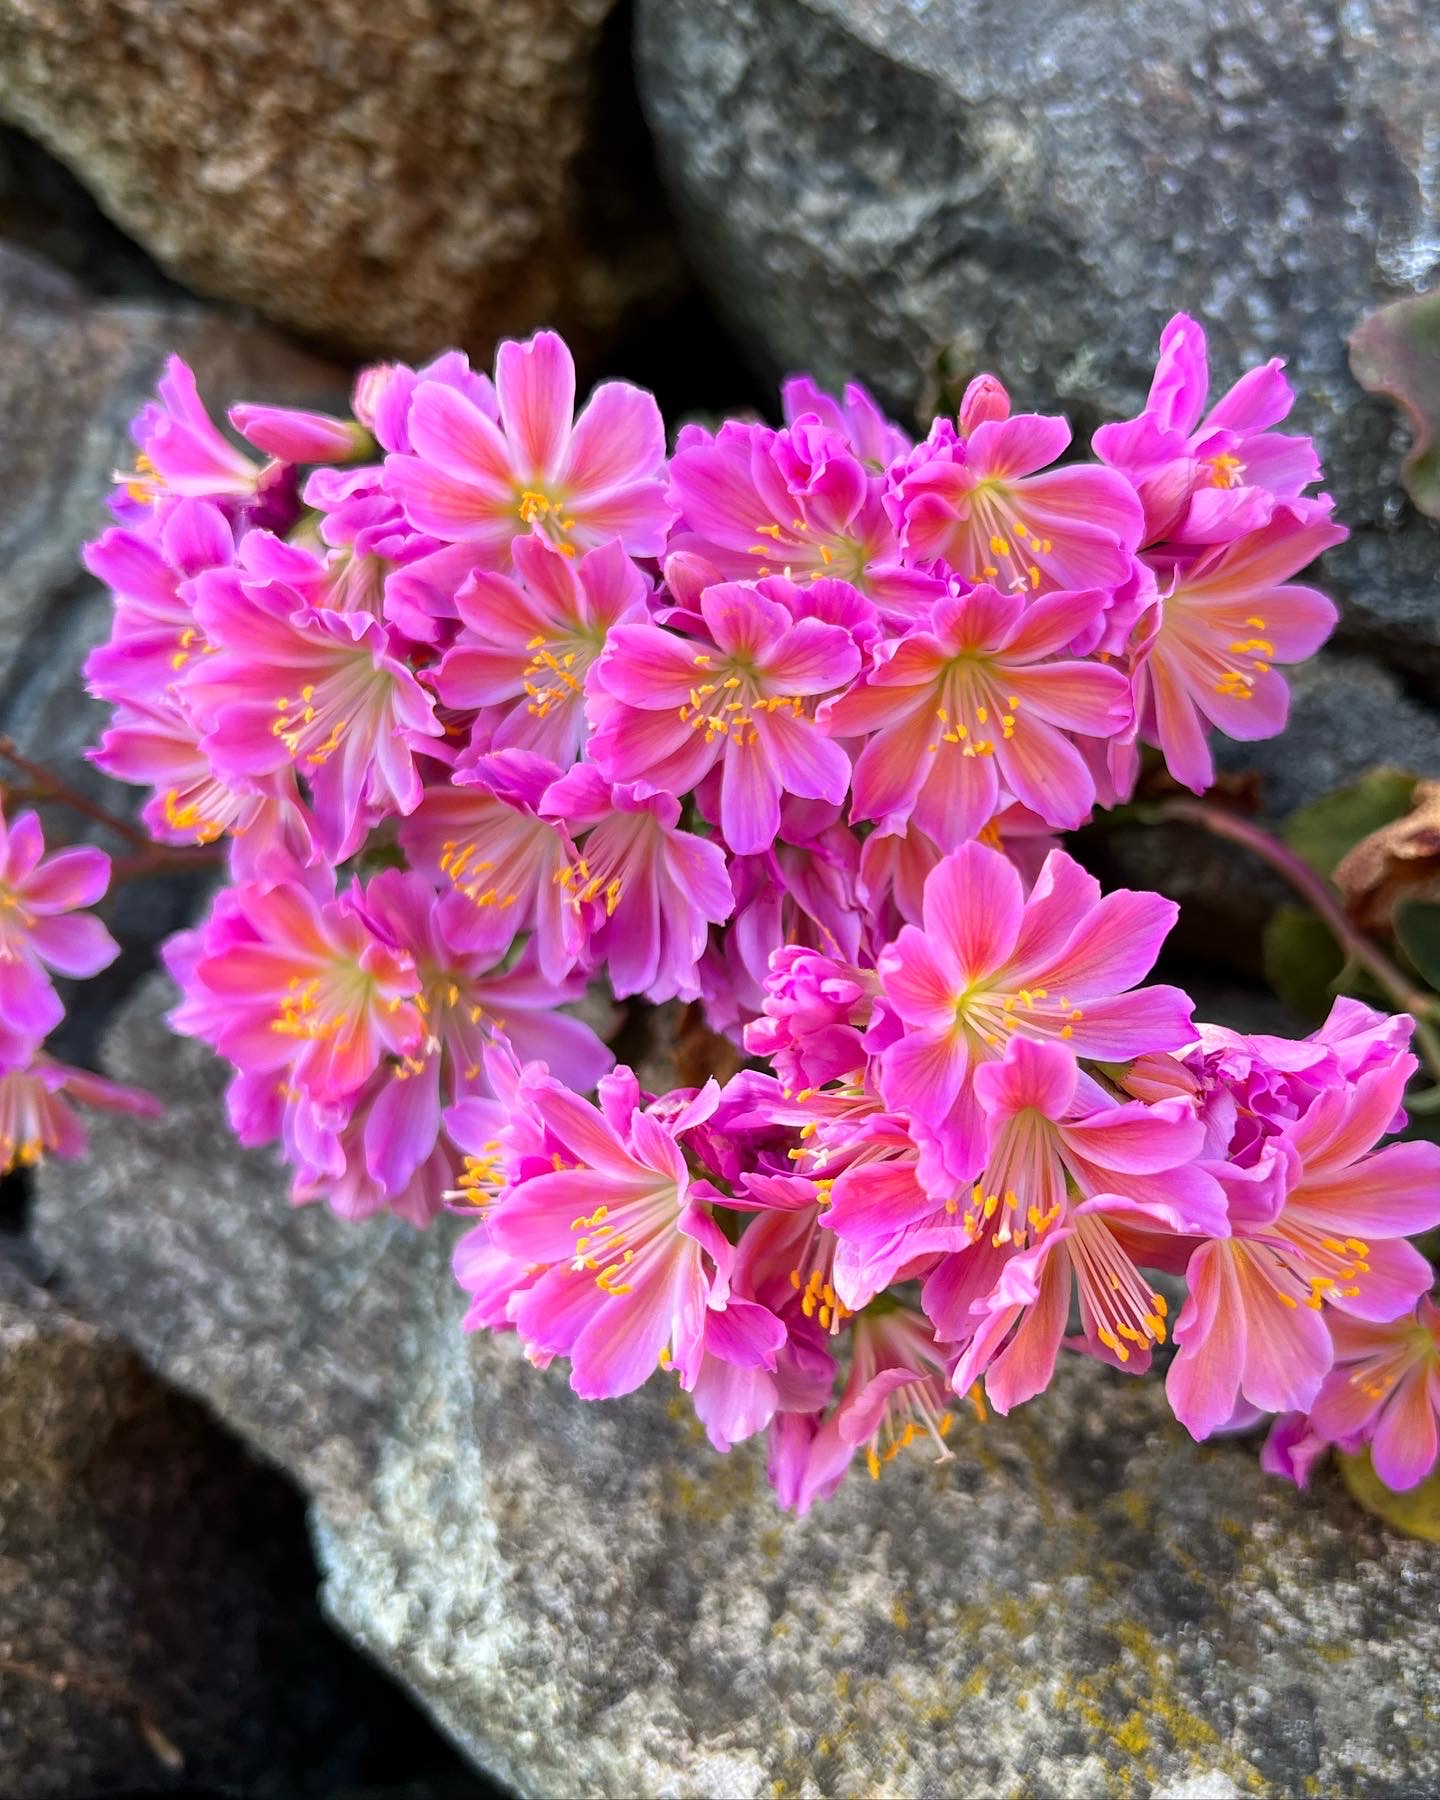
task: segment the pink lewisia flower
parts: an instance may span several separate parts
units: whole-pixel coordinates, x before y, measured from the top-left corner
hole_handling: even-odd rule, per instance
[[[1146,510],[1145,543],[1164,539],[1192,545],[1220,543],[1266,524],[1276,498],[1294,498],[1321,475],[1311,438],[1279,434],[1269,429],[1287,416],[1295,399],[1279,358],[1248,372],[1206,412],[1209,375],[1205,333],[1195,321],[1180,313],[1170,320],[1160,338],[1160,356],[1144,412],[1135,419],[1101,427],[1092,440],[1096,454],[1131,478]]]
[[[823,428],[841,438],[871,474],[882,475],[895,458],[909,452],[913,442],[907,433],[887,417],[867,388],[855,381],[844,384],[840,401],[825,392],[808,376],[789,376],[781,387],[782,408],[786,424],[793,427],[808,416],[816,417]]]
[[[155,1119],[165,1110],[154,1097],[142,1091],[108,1081],[98,1075],[60,1063],[41,1053],[26,1067],[0,1073],[0,1175],[39,1164],[48,1153],[68,1160],[84,1154],[87,1136],[70,1100],[99,1109]]]
[[[1126,580],[1143,527],[1142,509],[1129,482],[1112,470],[1092,465],[1072,465],[1042,473],[1070,444],[1070,429],[1063,419],[1032,414],[986,419],[963,441],[964,457],[945,453],[911,466],[888,501],[908,558],[923,564],[943,563],[967,580],[1026,593],[1055,590],[1114,589]]]
[[[562,772],[555,765],[528,751],[506,750],[479,756],[453,772],[451,786],[427,788],[421,807],[400,826],[400,845],[412,864],[440,887],[449,882],[473,907],[464,937],[477,945],[503,952],[521,931],[534,931],[540,967],[548,980],[559,982],[579,958],[584,945],[584,923],[569,897],[576,880],[576,850],[567,830],[541,813],[543,797]]]
[[[181,671],[207,650],[204,638],[195,621],[190,579],[206,569],[229,565],[234,555],[234,533],[220,509],[205,500],[183,500],[169,508],[158,533],[147,537],[123,528],[113,528],[85,548],[84,561],[91,574],[111,588],[114,610],[110,641],[92,652],[84,668],[90,692],[108,701],[153,706],[173,703],[173,686]]]
[[[616,999],[640,993],[656,1003],[675,997],[694,1000],[700,993],[697,971],[711,927],[728,918],[735,904],[721,846],[679,827],[680,803],[670,794],[641,795],[633,785],[611,786],[592,764],[576,767],[546,792],[541,810],[583,836],[575,862],[561,883],[588,926],[588,958],[603,965]]]
[[[1368,1443],[1375,1472],[1388,1487],[1399,1492],[1415,1487],[1433,1470],[1440,1450],[1437,1416],[1440,1412],[1440,1311],[1429,1296],[1420,1297],[1415,1311],[1385,1323],[1356,1320],[1332,1313],[1328,1320],[1335,1351],[1335,1365],[1322,1383],[1310,1412],[1309,1428],[1324,1441],[1338,1443],[1348,1450]]]
[[[73,978],[89,978],[112,963],[120,949],[99,919],[78,910],[93,905],[104,895],[110,879],[110,860],[101,850],[85,847],[65,849],[47,858],[42,828],[34,812],[25,812],[8,825],[0,810],[0,1062],[26,1062],[40,1042],[63,1019],[64,1007],[50,982],[49,971]]]
[[[422,794],[413,755],[427,740],[442,734],[431,701],[408,668],[393,655],[386,629],[372,615],[310,606],[282,575],[272,574],[275,558],[288,570],[288,560],[264,533],[251,533],[244,542],[241,567],[205,572],[196,581],[196,620],[217,651],[184,673],[181,698],[203,725],[202,749],[225,778],[262,778],[291,765],[309,781],[323,850],[336,862],[354,853],[376,813],[413,811]]]
[[[749,1054],[767,1059],[784,1087],[792,1091],[817,1087],[864,1068],[868,1057],[862,1030],[869,1023],[878,987],[874,974],[794,944],[782,943],[773,953],[763,1001],[763,1016],[745,1027],[744,1042]]]
[[[386,484],[418,528],[444,541],[470,544],[481,566],[508,569],[512,540],[536,528],[566,555],[574,555],[616,538],[631,556],[660,556],[672,514],[661,479],[666,451],[663,422],[652,395],[623,382],[602,383],[578,418],[574,418],[575,372],[571,354],[556,333],[543,331],[526,343],[504,342],[496,355],[497,422],[456,386],[423,380],[410,398],[406,427],[412,452],[386,458]]]
[[[647,584],[633,562],[615,541],[591,552],[577,562],[565,559],[538,536],[517,539],[513,552],[517,579],[481,571],[462,585],[454,598],[463,631],[440,665],[434,682],[443,704],[459,710],[481,709],[485,749],[528,749],[565,768],[578,758],[587,732],[584,708],[585,678],[616,623],[645,616]]]
[[[758,589],[733,583],[711,588],[701,598],[700,609],[708,639],[684,638],[651,624],[618,625],[592,675],[598,690],[591,712],[599,725],[589,749],[595,762],[613,782],[635,782],[641,791],[686,793],[718,762],[722,769],[719,815],[723,837],[737,855],[768,850],[779,832],[781,791],[839,803],[848,789],[850,765],[842,750],[819,733],[804,701],[844,685],[859,669],[859,652],[841,628],[812,618],[796,619],[777,596],[786,589],[766,583]]]
[[[113,778],[156,789],[141,814],[150,836],[162,843],[204,845],[227,835],[231,840],[230,870],[235,879],[281,879],[316,860],[312,823],[291,766],[265,777],[228,782],[217,776],[201,748],[197,731],[176,707],[157,711],[120,705],[90,760]]]
[[[552,1265],[514,1309],[514,1324],[532,1354],[569,1356],[572,1388],[585,1399],[613,1398],[640,1387],[660,1366],[674,1366],[685,1388],[695,1384],[705,1346],[707,1308],[724,1306],[733,1251],[713,1218],[704,1191],[695,1191],[677,1136],[711,1116],[720,1095],[713,1083],[662,1121],[641,1106],[628,1069],[608,1078],[609,1100],[600,1111],[550,1079],[531,1084],[529,1098],[569,1164],[516,1182],[489,1216],[495,1246],[523,1262]]]
[[[1186,1271],[1191,1292],[1174,1330],[1180,1350],[1166,1380],[1171,1406],[1192,1435],[1202,1439],[1225,1423],[1241,1398],[1267,1412],[1308,1411],[1335,1354],[1321,1309],[1329,1305],[1356,1318],[1383,1323],[1408,1313],[1433,1279],[1428,1261],[1403,1239],[1440,1223],[1440,1146],[1419,1142],[1397,1143],[1371,1153],[1375,1141],[1391,1128],[1415,1058],[1398,1054],[1390,1062],[1321,1093],[1303,1117],[1274,1142],[1275,1178],[1267,1182],[1263,1163],[1229,1180],[1231,1237],[1198,1247]]]
[[[857,1316],[850,1327],[853,1344],[851,1365],[842,1396],[827,1418],[811,1420],[808,1429],[791,1420],[772,1439],[770,1477],[782,1505],[803,1515],[815,1501],[834,1493],[856,1452],[863,1450],[871,1479],[879,1479],[884,1466],[919,1438],[930,1440],[938,1463],[954,1458],[945,1441],[954,1425],[953,1398],[947,1377],[949,1358],[926,1320],[908,1307],[881,1302]]]
[[[1053,826],[1069,829],[1081,824],[1095,801],[1094,779],[1066,731],[1104,738],[1127,726],[1131,712],[1129,682],[1118,670],[1089,662],[1052,660],[1106,607],[1106,594],[1054,592],[1027,604],[1021,597],[981,585],[963,596],[941,599],[923,626],[881,648],[862,685],[821,705],[819,722],[837,738],[871,734],[855,767],[853,813],[856,820],[909,819],[947,848],[976,836],[1009,797],[1018,800]]]
[[[831,402],[829,423],[817,413],[802,413],[780,432],[759,424],[728,421],[713,439],[695,427],[686,428],[670,465],[671,495],[683,518],[670,549],[706,558],[724,578],[732,580],[780,575],[798,583],[840,578],[901,619],[909,619],[941,590],[935,577],[903,567],[895,531],[882,502],[880,482],[844,432],[835,428]],[[867,421],[869,448],[877,448],[885,433]]]
[[[1189,1000],[1178,989],[1159,985],[1129,992],[1148,973],[1177,913],[1173,903],[1155,894],[1118,890],[1101,898],[1098,884],[1064,853],[1052,851],[1027,899],[1016,869],[1000,853],[972,842],[947,856],[928,877],[923,895],[924,930],[907,925],[878,961],[883,997],[908,1029],[880,1058],[880,1085],[887,1105],[934,1132],[941,1165],[957,1180],[970,1180],[984,1162],[984,1126],[972,1074],[981,1063],[997,1060],[1012,1035],[1060,1039],[1081,1057],[1123,1061],[1149,1050],[1180,1048],[1193,1040]]]
[[[170,941],[164,960],[182,989],[183,1000],[170,1018],[175,1031],[204,1040],[242,1071],[265,1074],[286,1070],[288,1083],[319,1104],[344,1101],[375,1071],[383,1055],[409,1056],[424,1042],[424,1021],[415,1001],[421,986],[412,958],[377,939],[350,897],[322,900],[296,882],[263,890],[253,885],[223,890],[205,926]]]
[[[130,500],[140,506],[153,506],[161,497],[250,499],[256,494],[263,471],[219,433],[201,401],[193,372],[178,356],[167,359],[165,374],[158,385],[158,401],[145,405],[131,430],[140,449],[134,474],[116,474]]]
[[[1290,580],[1322,551],[1346,539],[1347,530],[1330,519],[1329,502],[1301,500],[1278,504],[1265,527],[1204,554],[1188,566],[1160,572],[1160,596],[1149,634],[1137,651],[1135,669],[1136,708],[1142,737],[1158,745],[1174,778],[1198,793],[1213,784],[1214,765],[1206,739],[1211,724],[1238,741],[1252,741],[1277,735],[1287,721],[1289,690],[1273,665],[1304,660],[1320,648],[1338,618],[1333,603],[1316,590]]]
[[[1167,1303],[1140,1273],[1133,1233],[1224,1234],[1227,1228],[1222,1187],[1194,1163],[1203,1142],[1203,1128],[1185,1101],[1088,1107],[1078,1095],[1078,1072],[1073,1055],[1059,1045],[1013,1039],[1002,1063],[986,1064],[974,1079],[988,1122],[988,1161],[961,1220],[967,1235],[991,1251],[1015,1247],[996,1271],[993,1289],[974,1298],[967,1317],[956,1298],[975,1292],[964,1250],[927,1280],[923,1302],[942,1333],[965,1343],[953,1379],[962,1393],[983,1373],[990,1402],[1003,1413],[1044,1389],[1052,1375],[1074,1295],[1078,1294],[1083,1337],[1090,1352],[1139,1373],[1148,1367],[1153,1347],[1167,1341]]]

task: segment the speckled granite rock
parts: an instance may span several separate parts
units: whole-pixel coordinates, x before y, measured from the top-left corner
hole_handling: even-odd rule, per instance
[[[69,1800],[76,1795],[208,1791],[208,1783],[251,1797],[321,1796],[421,1775],[424,1763],[445,1767],[445,1753],[383,1682],[328,1631],[315,1604],[300,1502],[280,1480],[224,1437],[198,1407],[165,1391],[118,1340],[68,1314],[0,1259],[0,1790],[12,1800]]]
[[[201,292],[254,305],[281,323],[364,350],[429,356],[453,340],[484,350],[495,333],[547,321],[606,330],[633,300],[671,281],[675,265],[659,233],[625,114],[628,83],[622,54],[602,75],[602,35],[615,0],[405,0],[378,8],[364,0],[172,0],[159,19],[149,0],[0,0],[0,110],[71,167],[111,215],[169,270]]]
[[[1440,527],[1413,514],[1395,480],[1407,433],[1389,406],[1363,395],[1349,374],[1343,338],[1365,310],[1433,283],[1440,268],[1440,193],[1434,99],[1440,76],[1440,41],[1431,0],[1070,0],[730,0],[638,0],[641,92],[692,253],[715,298],[770,372],[805,365],[829,378],[858,373],[908,410],[939,348],[961,372],[985,365],[1004,374],[1022,403],[1070,409],[1081,431],[1138,407],[1163,319],[1182,308],[1208,322],[1218,374],[1232,378],[1250,358],[1287,355],[1302,396],[1297,418],[1322,441],[1330,485],[1356,536],[1326,566],[1349,603],[1349,627],[1425,656],[1440,674]]]
[[[537,1375],[507,1341],[462,1342],[443,1229],[422,1240],[383,1222],[346,1229],[318,1211],[290,1212],[265,1161],[225,1145],[218,1104],[221,1072],[196,1048],[165,1037],[158,984],[140,994],[112,1036],[114,1072],[150,1081],[172,1104],[168,1124],[103,1123],[86,1170],[43,1172],[35,1229],[66,1283],[158,1367],[301,1480],[309,1494],[333,1617],[421,1698],[470,1755],[528,1794],[710,1796],[1274,1795],[1421,1796],[1440,1784],[1433,1716],[1440,1626],[1440,1564],[1433,1548],[1393,1538],[1354,1510],[1328,1477],[1307,1497],[1264,1480],[1247,1446],[1196,1447],[1166,1418],[1156,1389],[1075,1361],[1047,1397],[1007,1423],[965,1428],[948,1469],[905,1460],[798,1524],[774,1512],[755,1446],[717,1459],[663,1384],[624,1404],[582,1407],[559,1374]]]

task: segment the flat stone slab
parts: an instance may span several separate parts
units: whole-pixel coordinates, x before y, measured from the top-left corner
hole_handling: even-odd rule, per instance
[[[447,1269],[451,1222],[422,1238],[383,1220],[347,1227],[319,1210],[291,1211],[269,1160],[235,1150],[222,1124],[219,1065],[163,1028],[166,987],[158,978],[123,1013],[110,1039],[112,1073],[151,1085],[171,1107],[166,1122],[102,1121],[87,1166],[42,1170],[34,1230],[65,1284],[169,1379],[195,1393],[310,1492],[328,1609],[338,1624],[412,1690],[475,1762],[530,1795],[765,1796],[1422,1795],[1439,1788],[1440,1552],[1391,1534],[1357,1511],[1328,1474],[1305,1496],[1261,1475],[1252,1445],[1195,1446],[1166,1414],[1159,1388],[1074,1359],[1047,1395],[1006,1422],[966,1423],[947,1467],[901,1457],[876,1484],[861,1471],[833,1502],[797,1523],[774,1508],[756,1444],[720,1459],[704,1443],[682,1395],[659,1380],[629,1403],[582,1405],[558,1371],[537,1374],[510,1340],[464,1340]]]

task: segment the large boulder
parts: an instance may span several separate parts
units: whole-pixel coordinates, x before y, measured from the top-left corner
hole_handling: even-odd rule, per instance
[[[1301,397],[1296,420],[1319,438],[1340,513],[1355,529],[1350,545],[1327,559],[1327,576],[1348,601],[1347,627],[1440,671],[1440,529],[1413,513],[1395,481],[1406,432],[1389,405],[1363,395],[1349,374],[1344,338],[1364,311],[1432,283],[1440,272],[1440,207],[1433,160],[1440,38],[1426,0],[1022,0],[639,0],[638,49],[642,96],[693,256],[719,305],[769,373],[810,366],[828,380],[858,374],[908,412],[941,351],[955,372],[994,367],[1026,405],[1070,410],[1080,430],[1138,408],[1164,318],[1185,309],[1207,322],[1219,376],[1272,353],[1288,356]]]
[[[0,1254],[0,1791],[15,1800],[217,1789],[279,1800],[410,1780],[446,1763],[444,1747],[393,1691],[328,1630],[316,1606],[301,1505],[290,1488],[223,1435],[196,1405],[164,1390],[121,1342],[61,1308]]]
[[[604,58],[604,29],[615,0],[423,0],[378,7],[363,0],[178,0],[159,15],[146,0],[0,0],[0,109],[73,169],[109,213],[170,271],[202,292],[254,305],[279,322],[362,350],[428,356],[453,340],[485,349],[495,333],[547,321],[608,330],[628,305],[674,278],[625,104],[628,87],[623,58]]]
[[[831,1504],[798,1523],[775,1511],[756,1444],[720,1459],[702,1441],[682,1397],[659,1378],[631,1401],[596,1407],[575,1400],[561,1371],[535,1372],[511,1340],[464,1340],[447,1264],[453,1220],[421,1238],[384,1220],[347,1228],[319,1210],[290,1211],[271,1163],[233,1148],[221,1124],[221,1071],[202,1051],[166,1035],[158,980],[125,1012],[110,1041],[114,1073],[154,1085],[171,1107],[165,1123],[104,1122],[87,1168],[42,1170],[34,1230],[62,1280],[166,1377],[195,1393],[310,1493],[329,1611],[344,1629],[412,1689],[473,1759],[528,1794],[707,1796],[1162,1795],[1423,1794],[1440,1784],[1440,1753],[1429,1725],[1440,1640],[1440,1570],[1432,1549],[1396,1538],[1356,1511],[1329,1476],[1304,1496],[1260,1475],[1252,1445],[1195,1446],[1167,1416],[1159,1389],[1075,1358],[1050,1393],[1006,1422],[965,1424],[948,1467],[902,1458],[874,1485],[860,1472]]]

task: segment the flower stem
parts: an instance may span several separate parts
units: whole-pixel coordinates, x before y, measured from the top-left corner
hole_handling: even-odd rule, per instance
[[[1433,1023],[1440,1015],[1440,999],[1412,982],[1395,962],[1350,920],[1334,888],[1277,837],[1247,818],[1200,800],[1175,799],[1146,810],[1148,819],[1194,824],[1216,836],[1241,845],[1271,865],[1292,885],[1332,933],[1348,961],[1365,970],[1398,1011],[1407,1012],[1415,1019],[1415,1046],[1433,1078],[1440,1084],[1440,1036]]]
[[[156,848],[143,831],[80,792],[44,765],[25,757],[9,736],[0,736],[0,756],[27,777],[32,786],[26,797],[62,805],[106,827],[144,853]]]

